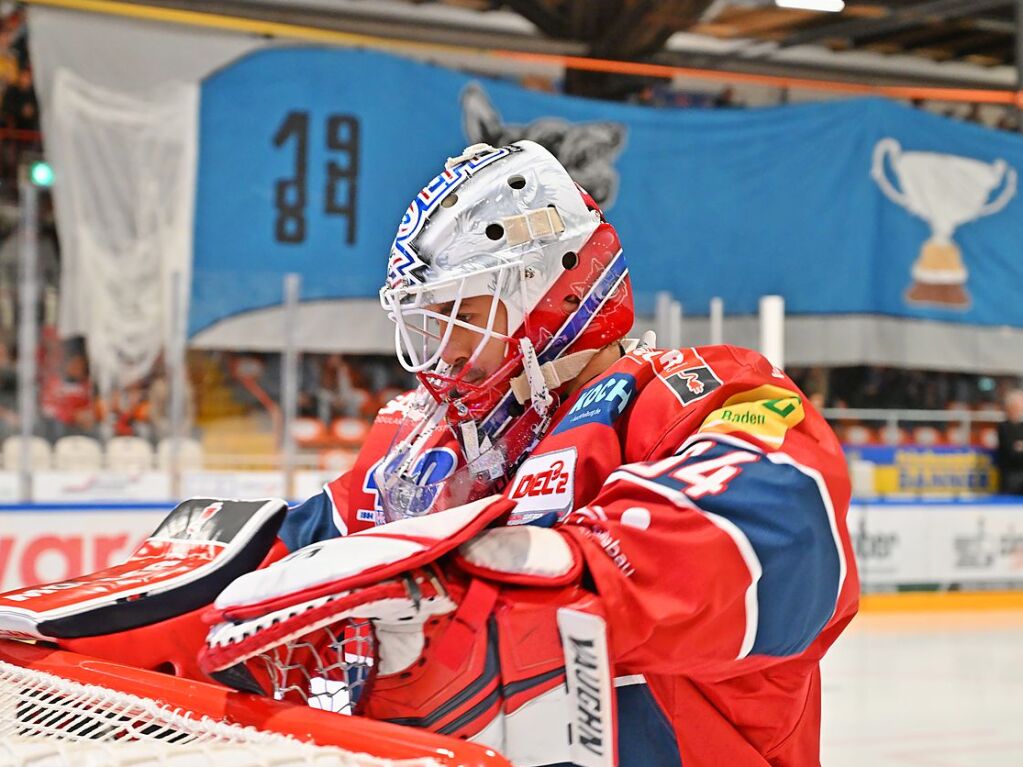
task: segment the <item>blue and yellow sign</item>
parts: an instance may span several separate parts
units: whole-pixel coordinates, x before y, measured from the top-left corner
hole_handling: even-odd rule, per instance
[[[923,447],[913,446],[894,447],[880,446],[848,448],[846,453],[851,457],[873,462],[875,466],[875,489],[878,494],[947,495],[994,493],[997,488],[997,474],[990,451],[970,447],[946,446]]]

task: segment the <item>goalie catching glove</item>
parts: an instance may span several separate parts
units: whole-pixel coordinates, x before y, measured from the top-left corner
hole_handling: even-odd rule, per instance
[[[608,767],[616,762],[612,672],[599,599],[579,586],[583,562],[573,542],[555,530],[528,526],[487,528],[515,505],[506,499],[492,497],[443,512],[395,522],[302,549],[266,569],[240,577],[223,592],[206,615],[213,624],[199,662],[203,669],[225,684],[282,697],[299,697],[318,707],[347,708],[365,716],[473,740],[500,750],[518,766],[564,761],[587,767]],[[363,686],[360,666],[370,670]]]

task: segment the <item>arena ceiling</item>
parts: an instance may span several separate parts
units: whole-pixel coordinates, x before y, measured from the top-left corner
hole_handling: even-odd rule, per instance
[[[935,61],[958,61],[984,66],[1011,65],[1015,62],[1016,0],[850,0],[841,14],[779,8],[772,3],[725,0],[716,3],[709,13],[688,27],[687,31],[723,39],[744,38],[774,43],[781,48],[817,43],[835,51],[860,50],[886,55],[907,53]]]
[[[751,72],[866,80],[877,83],[1014,87],[1016,54],[1016,13],[1023,0],[847,0],[841,13],[828,13],[777,7],[775,0],[138,0],[144,4],[181,7],[437,43],[501,48]],[[570,70],[565,89],[587,95],[614,96],[637,85],[634,78]]]
[[[831,13],[778,7],[774,0],[482,0],[434,0],[483,12],[507,8],[521,14],[550,38],[587,42],[592,55],[625,58],[659,52],[675,32],[687,32],[727,40],[739,38],[774,43],[781,48],[818,43],[837,51],[856,49],[885,54],[909,53],[936,61],[958,60],[987,67],[1014,63],[1017,0],[849,0],[841,12]]]

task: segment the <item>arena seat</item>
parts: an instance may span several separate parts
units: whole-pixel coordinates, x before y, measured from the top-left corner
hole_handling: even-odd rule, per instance
[[[149,442],[140,437],[122,436],[124,437],[112,437],[108,442],[106,448],[106,460],[107,468],[114,470],[137,472],[150,470],[153,466],[153,450]]]
[[[963,446],[969,445],[971,436],[969,431],[965,425],[961,423],[950,423],[945,427],[943,436],[946,443],[950,445]]]
[[[187,438],[181,438],[178,456],[179,468],[183,470],[201,470],[203,466],[203,451],[201,443],[197,439]],[[174,439],[169,436],[160,440],[157,446],[156,457],[157,468],[168,471],[172,469],[172,452]]]
[[[362,419],[351,417],[343,417],[335,420],[331,427],[332,433],[343,446],[357,448],[361,446],[369,430],[369,425]]]
[[[889,424],[883,427],[880,431],[881,442],[886,445],[900,445],[908,443],[907,433],[903,428]]]
[[[37,469],[50,469],[52,464],[52,452],[50,444],[41,437],[34,436],[29,438],[30,442],[30,468]],[[21,449],[23,436],[16,435],[4,439],[2,450],[4,467],[9,470],[21,470]]]
[[[327,430],[325,425],[319,419],[308,417],[299,417],[293,422],[291,428],[291,433],[298,445],[303,446],[322,442],[327,436]]]
[[[318,464],[321,469],[334,471],[339,475],[352,468],[356,460],[358,454],[356,451],[340,448],[330,448],[319,453],[319,457]]]
[[[103,468],[103,448],[99,441],[92,437],[80,435],[60,437],[53,445],[53,467],[58,470],[79,471],[96,471]]]
[[[942,435],[940,430],[932,426],[917,426],[911,430],[911,442],[916,445],[929,447],[941,444],[942,440]]]
[[[842,440],[844,444],[852,446],[860,446],[878,442],[876,431],[862,424],[851,424],[841,429]]]
[[[998,445],[998,438],[997,427],[992,425],[986,425],[979,428],[976,433],[976,442],[981,446],[988,449],[996,449]]]

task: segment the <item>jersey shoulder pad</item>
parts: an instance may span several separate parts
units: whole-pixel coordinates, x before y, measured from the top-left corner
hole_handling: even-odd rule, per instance
[[[717,345],[677,349],[638,350],[631,355],[635,364],[643,367],[648,381],[633,410],[632,419],[641,423],[658,424],[661,429],[678,429],[671,439],[676,447],[692,434],[703,432],[740,435],[770,449],[780,447],[789,431],[802,423],[806,415],[803,395],[788,377],[758,352],[734,346]],[[643,432],[652,428],[644,425]]]

